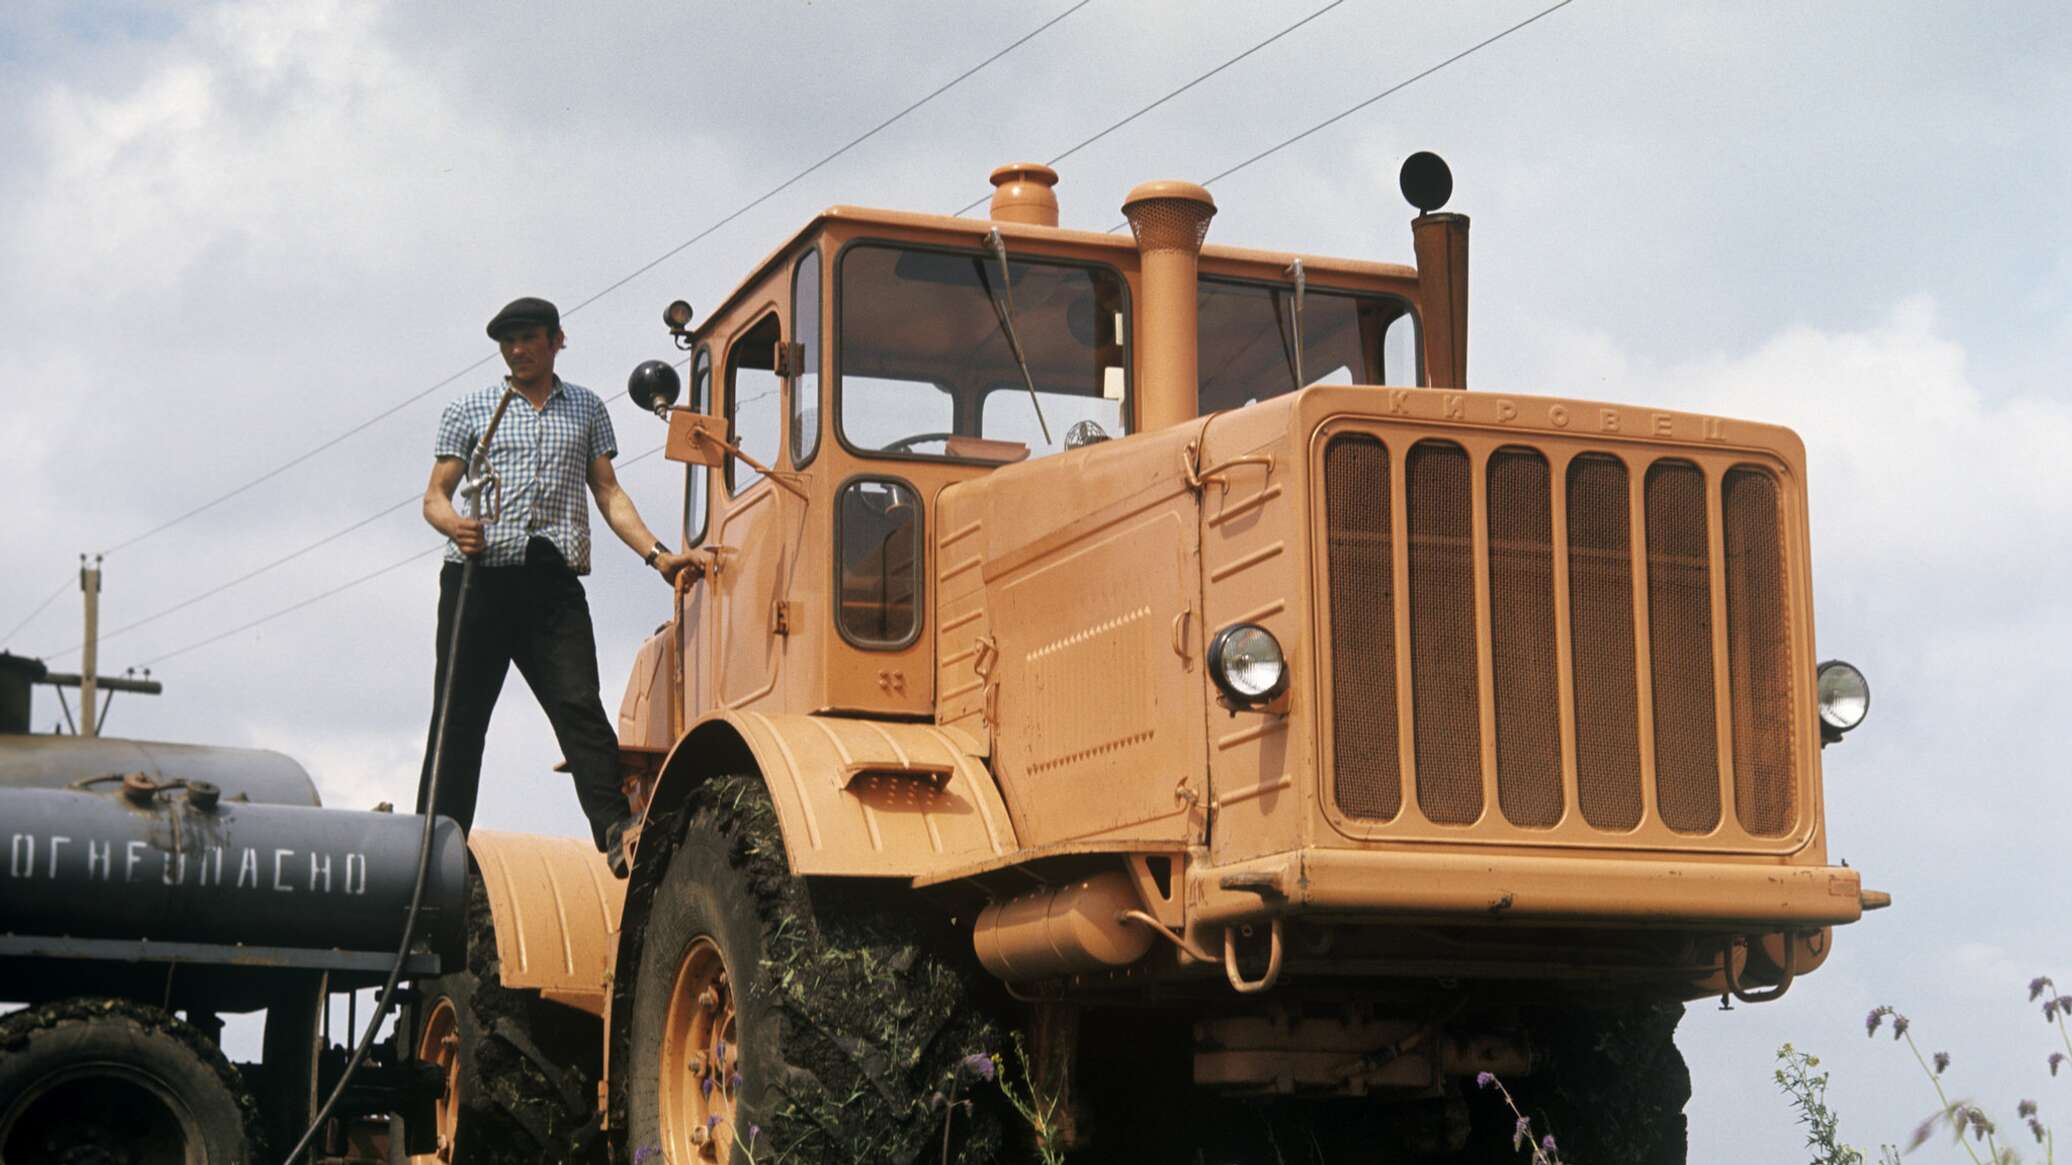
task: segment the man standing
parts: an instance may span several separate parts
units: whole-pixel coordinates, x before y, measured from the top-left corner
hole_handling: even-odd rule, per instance
[[[441,575],[433,720],[420,782],[418,812],[424,812],[440,712],[436,700],[452,667],[454,679],[435,811],[454,818],[465,832],[473,822],[486,729],[510,664],[514,663],[543,707],[574,777],[577,795],[596,844],[623,878],[622,834],[631,821],[621,790],[616,734],[602,707],[593,629],[580,576],[590,571],[590,535],[585,483],[610,529],[669,582],[691,557],[672,553],[656,538],[618,483],[611,462],[618,452],[608,413],[597,395],[554,374],[555,360],[565,341],[554,304],[527,296],[505,306],[486,327],[509,369],[509,378],[456,399],[442,414],[422,515],[449,540]],[[507,389],[513,394],[490,438],[487,457],[498,487],[484,503],[493,520],[478,521],[457,511],[452,498]],[[465,558],[475,557],[477,569],[464,607],[459,603]],[[453,658],[448,656],[458,606],[461,626]]]

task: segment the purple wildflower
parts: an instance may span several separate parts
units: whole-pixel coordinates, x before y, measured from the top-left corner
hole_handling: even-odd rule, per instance
[[[1945,1071],[1951,1062],[1951,1057],[1947,1052],[1937,1051],[1933,1057],[1935,1075],[1939,1076]]]
[[[733,1072],[729,1078],[729,1087],[735,1090],[739,1090],[744,1085],[744,1077],[738,1072]]]
[[[715,1087],[715,1082],[714,1078],[708,1075],[700,1078],[700,1084],[701,1094],[709,1099]]]
[[[2018,1116],[2026,1119],[2036,1117],[2039,1108],[2034,1100],[2024,1099],[2018,1102],[2017,1110]]]
[[[2053,1077],[2057,1075],[2059,1067],[2067,1060],[2065,1053],[2053,1052],[2050,1056],[2048,1061],[2050,1072]]]
[[[752,1150],[761,1130],[758,1124],[751,1123],[749,1127],[748,1149]]]
[[[653,1144],[646,1144],[638,1147],[633,1154],[634,1165],[643,1165],[651,1159],[660,1155],[659,1145]]]
[[[1558,1154],[1558,1147],[1554,1137],[1550,1134],[1543,1138],[1541,1146],[1542,1151],[1550,1157]]]
[[[2046,976],[2038,976],[2030,981],[2028,988],[2028,997],[2031,1002],[2035,1001],[2047,990],[2052,989],[2054,985],[2050,977]]]
[[[1867,1036],[1874,1036],[1882,1024],[1884,1017],[1894,1011],[1889,1005],[1882,1005],[1872,1009],[1866,1017],[1865,1025]]]
[[[1974,1133],[1975,1140],[1982,1141],[1989,1135],[1995,1132],[1995,1127],[1980,1108],[1972,1106],[1963,1115],[1964,1119],[1968,1121]]]
[[[1491,1072],[1487,1071],[1483,1071],[1478,1073],[1476,1080],[1478,1087],[1485,1089],[1492,1087],[1497,1083],[1497,1077]]]
[[[981,1081],[991,1082],[996,1076],[996,1066],[991,1056],[984,1053],[974,1053],[965,1057],[959,1062],[958,1069],[960,1073],[967,1074]]]
[[[1514,1127],[1513,1144],[1514,1152],[1530,1139],[1530,1119],[1520,1116]]]
[[[709,1131],[715,1128],[720,1121],[720,1117],[716,1114],[712,1114],[707,1117],[705,1123],[705,1128]]]
[[[2055,1020],[2060,1002],[2059,998],[2054,997],[2044,1002],[2042,1010],[2043,1015],[2047,1022]]]
[[[2045,1143],[2047,1136],[2047,1130],[2037,1118],[2028,1118],[2028,1125],[2036,1142],[2040,1144]]]
[[[1910,1021],[1903,1015],[1895,1012],[1893,1022],[1893,1037],[1895,1041],[1904,1037],[1910,1025]]]

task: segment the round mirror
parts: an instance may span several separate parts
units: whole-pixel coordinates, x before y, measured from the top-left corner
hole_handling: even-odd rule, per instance
[[[628,396],[642,409],[664,416],[680,395],[682,386],[680,376],[671,364],[662,360],[650,360],[642,363],[633,370],[628,382]]]
[[[1450,199],[1453,183],[1449,167],[1437,154],[1426,151],[1418,151],[1405,160],[1400,172],[1399,183],[1403,196],[1423,213],[1430,213],[1439,209]]]

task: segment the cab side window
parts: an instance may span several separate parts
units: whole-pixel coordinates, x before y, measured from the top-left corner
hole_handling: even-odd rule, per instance
[[[708,466],[686,465],[685,507],[683,515],[680,547],[688,548],[703,542],[706,529],[711,470]],[[709,347],[702,345],[697,348],[692,361],[688,406],[691,411],[703,414],[710,411],[711,397],[712,361]]]
[[[782,380],[775,371],[776,346],[782,341],[778,317],[774,312],[763,317],[749,331],[735,339],[728,347],[726,385],[730,433],[742,450],[761,463],[774,466],[781,453],[783,426]],[[726,472],[730,491],[737,495],[756,483],[762,476],[735,458],[728,458]]]
[[[799,260],[795,269],[792,299],[793,325],[793,354],[799,362],[792,370],[791,448],[794,467],[802,467],[815,456],[819,439],[818,418],[820,393],[820,276],[818,251],[809,251]]]
[[[921,514],[918,496],[909,484],[895,479],[859,478],[844,485],[836,504],[838,549],[836,586],[837,624],[845,640],[868,649],[898,649],[913,643],[919,628],[921,572]]]

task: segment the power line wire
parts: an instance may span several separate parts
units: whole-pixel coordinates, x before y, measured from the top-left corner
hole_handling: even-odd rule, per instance
[[[1205,187],[1242,170],[1271,155],[1310,136],[1495,43],[1569,5],[1576,0],[1560,0],[1554,4],[1517,23],[1374,95],[1202,181]]]
[[[1080,0],[1071,6],[810,165],[719,220],[561,313],[565,319],[617,290],[778,195],[1088,5],[1093,0]],[[100,552],[105,556],[135,545],[236,497],[331,448],[490,362],[494,356],[485,356],[259,476]]]
[[[394,504],[252,570],[150,615],[101,634],[98,639],[103,643],[222,593],[360,529],[423,497],[422,492],[414,492]],[[82,649],[83,643],[52,654],[46,658],[60,658]]]
[[[421,498],[421,493],[413,493],[403,499],[358,521],[253,570],[169,607],[99,636],[101,643],[152,622],[239,585],[367,525]],[[70,648],[50,654],[44,658],[60,658],[80,650],[85,645],[77,644]],[[608,405],[628,395],[627,390],[623,390],[603,399],[604,404]],[[621,464],[631,465],[647,455],[643,454]],[[678,367],[687,366],[690,357],[675,362]]]
[[[76,584],[76,577],[68,576],[66,580],[8,632],[4,639],[10,639],[25,628],[69,588]]]
[[[1302,18],[1153,101],[1080,142],[1047,160],[1044,164],[1052,166],[1115,132],[1236,64],[1278,41],[1343,4],[1346,0],[1332,0],[1332,2]],[[989,201],[990,194],[972,202],[952,213],[960,216]]]
[[[361,576],[236,627],[150,658],[134,666],[142,668],[155,666],[165,661],[236,636],[359,586],[443,550],[447,543],[442,541]],[[623,462],[628,466],[642,461],[660,451],[664,446],[657,446]]]
[[[1558,0],[1560,1],[1496,33],[1418,73],[1379,92],[1289,137],[1202,181],[1204,187],[1247,168],[1382,100],[1421,80],[1434,74],[1472,55],[1575,2],[1575,0]],[[1168,101],[1219,72],[1287,35],[1339,5],[1344,0],[1335,0],[1332,4],[1287,27],[1266,40],[1259,43],[1150,104],[1054,158],[1054,162],[1104,137],[1160,105]],[[217,641],[294,611],[364,582],[432,552],[428,550],[346,584],[241,627],[212,638],[155,658],[140,666],[148,666],[171,657]],[[1081,0],[1081,2],[987,60],[948,84],[953,85],[1010,51],[1047,28],[1075,12],[1092,0]],[[800,178],[818,168],[860,142],[872,134],[878,132],[915,108],[936,96],[950,86],[946,85],[900,113],[821,161],[801,174]],[[792,182],[787,182],[743,209],[705,232],[681,245],[669,254],[677,253],[720,226],[773,195]],[[622,464],[631,465],[655,453],[659,449],[652,449]],[[583,303],[587,304],[627,281],[623,280]],[[974,203],[956,212],[960,214],[978,205]],[[1125,224],[1117,224],[1111,231],[1121,229]],[[652,268],[652,263],[642,271]],[[46,607],[51,599],[45,601]],[[634,277],[629,275],[628,280]]]

